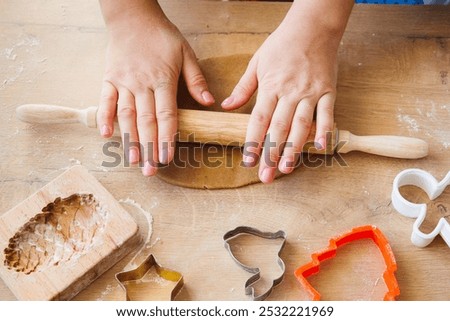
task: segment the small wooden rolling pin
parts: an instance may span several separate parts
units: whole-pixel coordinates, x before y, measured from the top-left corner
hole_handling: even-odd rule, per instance
[[[247,127],[250,115],[246,114],[178,109],[178,126],[179,134],[178,141],[185,142],[194,142],[215,144],[225,146],[244,146]],[[360,151],[373,154],[396,158],[415,159],[427,156],[428,152],[428,144],[423,140],[411,137],[378,135],[374,136],[356,136],[348,131],[335,128],[328,140],[328,145],[325,150],[319,151],[315,149],[313,143],[315,131],[314,125],[307,142],[304,147],[304,151],[322,154],[333,154],[336,150],[340,153],[346,153],[352,151]],[[78,109],[60,106],[37,104],[20,105],[16,110],[18,118],[24,122],[46,124],[80,123],[92,128],[97,128],[96,117],[97,107],[89,107],[85,109]]]

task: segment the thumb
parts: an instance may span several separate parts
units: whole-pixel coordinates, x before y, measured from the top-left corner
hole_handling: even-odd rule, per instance
[[[252,96],[256,90],[258,85],[256,74],[256,63],[253,58],[249,63],[245,72],[233,90],[232,94],[227,98],[223,101],[221,105],[224,109],[231,110],[238,108],[242,106],[249,101]]]
[[[201,104],[207,106],[212,105],[215,101],[213,96],[208,90],[206,80],[199,66],[195,55],[192,48],[188,47],[184,52],[184,60],[182,70],[185,81],[189,92],[194,99]]]

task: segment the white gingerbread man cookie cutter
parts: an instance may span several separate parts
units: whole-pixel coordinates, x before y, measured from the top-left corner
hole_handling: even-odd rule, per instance
[[[439,182],[429,173],[420,169],[408,169],[399,173],[395,178],[393,184],[392,199],[392,203],[395,209],[401,214],[407,217],[416,218],[412,228],[411,240],[413,244],[419,247],[424,247],[430,244],[439,233],[450,248],[450,223],[443,217],[439,220],[437,225],[432,232],[427,234],[420,231],[420,227],[426,217],[427,211],[427,204],[418,204],[412,203],[403,198],[399,190],[400,187],[408,185],[417,186],[426,192],[430,200],[434,200],[444,191],[446,187],[450,185],[450,172],[448,172],[444,179]]]

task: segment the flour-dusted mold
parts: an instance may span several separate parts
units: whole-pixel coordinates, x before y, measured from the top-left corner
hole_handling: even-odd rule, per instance
[[[93,246],[95,242],[100,242],[107,220],[108,213],[99,204],[92,194],[74,194],[65,198],[58,197],[42,209],[42,212],[36,215],[23,225],[9,241],[8,247],[4,249],[5,258],[4,263],[8,268],[22,273],[29,274],[46,268],[50,266],[56,266],[64,262],[75,260],[80,256],[86,254]]]
[[[0,277],[18,300],[69,300],[137,247],[140,237],[138,226],[133,218],[107,190],[83,166],[78,165],[72,167],[5,213],[0,216]]]

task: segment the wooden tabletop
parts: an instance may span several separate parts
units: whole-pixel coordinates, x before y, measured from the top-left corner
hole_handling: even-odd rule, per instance
[[[450,300],[450,248],[439,236],[427,248],[418,248],[411,244],[410,235],[414,220],[401,216],[392,207],[390,197],[394,177],[403,169],[418,167],[428,171],[440,181],[449,170],[450,166],[450,11],[450,7],[356,5],[340,47],[338,91],[336,106],[336,121],[339,127],[360,135],[381,134],[413,136],[426,140],[430,146],[429,157],[419,160],[400,160],[358,153],[344,154],[345,166],[336,162],[314,168],[303,167],[269,185],[258,184],[231,190],[195,190],[168,185],[156,177],[144,178],[136,168],[104,168],[101,163],[109,158],[101,152],[104,141],[96,132],[77,125],[45,127],[21,123],[15,116],[15,107],[27,103],[49,103],[81,108],[98,104],[107,38],[97,1],[31,1],[5,0],[0,2],[0,140],[0,214],[7,211],[73,165],[81,163],[117,198],[139,223],[144,244],[74,298],[81,300],[122,299],[121,291],[113,275],[148,254],[153,253],[161,265],[183,273],[185,284],[177,300],[246,300],[244,285],[250,274],[239,268],[226,251],[222,238],[225,233],[243,224],[267,231],[284,230],[288,236],[281,256],[287,266],[283,282],[275,288],[268,300],[308,300],[308,296],[294,277],[293,271],[310,260],[310,254],[327,246],[329,239],[361,225],[375,224],[389,240],[397,260],[397,277],[401,291],[400,300]],[[166,13],[185,35],[199,58],[254,52],[281,20],[289,7],[287,3],[201,1],[161,1]],[[324,263],[322,272],[310,280],[321,291],[324,299],[381,299],[385,286],[380,279],[384,265],[373,243],[360,241],[342,248],[335,260]],[[252,264],[273,265],[280,243],[243,240],[234,246],[242,260]],[[450,193],[448,189],[438,199],[430,203],[430,213],[423,227],[425,232],[450,211]],[[0,280],[0,298],[7,301],[15,297]],[[421,198],[417,191],[409,191],[412,198]],[[150,223],[152,235],[147,240]],[[142,205],[140,211],[133,202]]]

